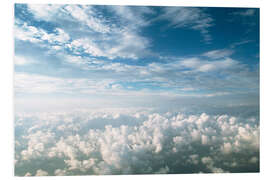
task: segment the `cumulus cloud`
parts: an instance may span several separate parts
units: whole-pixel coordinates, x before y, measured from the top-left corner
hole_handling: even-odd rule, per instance
[[[170,173],[207,173],[211,172],[215,173],[234,172],[255,172],[259,171],[259,128],[258,121],[254,121],[254,118],[246,118],[223,115],[208,115],[204,113],[200,115],[187,115],[175,112],[160,113],[149,110],[131,110],[126,111],[108,110],[79,111],[67,113],[41,113],[29,114],[23,113],[17,115],[15,129],[18,134],[21,127],[27,131],[21,131],[21,136],[16,135],[16,139],[22,143],[16,145],[16,156],[15,175],[82,175],[105,174],[129,174]],[[23,168],[27,165],[34,167],[31,171]]]
[[[48,174],[49,173],[40,169],[38,170],[37,171],[35,176],[47,176]]]
[[[31,173],[27,172],[24,176],[32,176]]]

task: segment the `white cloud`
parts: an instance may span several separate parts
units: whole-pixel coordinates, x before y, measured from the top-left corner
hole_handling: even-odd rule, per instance
[[[203,56],[210,57],[208,58],[216,59],[225,58],[230,56],[234,53],[232,52],[234,51],[226,49],[223,49],[219,50],[215,50],[207,52],[201,55]]]
[[[120,21],[125,24],[128,24],[128,27],[132,29],[135,28],[137,28],[139,26],[145,26],[149,25],[150,22],[146,19],[145,20],[145,15],[150,14],[155,14],[155,13],[151,8],[147,7],[142,7],[144,6],[139,7],[133,6],[135,7],[121,6],[110,6],[109,9],[110,10],[114,12],[120,17]]]
[[[37,37],[41,37],[43,33],[44,32],[39,31],[36,27],[32,26],[29,26],[25,23],[21,26],[20,27],[15,24],[14,32],[15,36],[15,38],[23,41],[29,41],[33,43],[37,43],[42,41]]]
[[[190,59],[186,59],[179,62],[181,65],[187,68],[190,68],[192,71],[205,72],[220,70],[225,70],[223,71],[229,70],[235,68],[237,68],[237,65],[241,65],[238,62],[230,58],[227,58],[220,60],[213,61],[201,60],[197,58],[192,58]]]
[[[41,169],[37,170],[37,171],[35,175],[36,176],[48,176],[48,172],[45,171]]]
[[[20,93],[46,93],[57,92],[59,85],[63,84],[63,82],[57,78],[50,77],[38,75],[33,75],[21,73],[16,73],[15,76],[14,80],[15,82],[15,92]]]
[[[21,66],[31,64],[35,62],[33,61],[28,58],[21,56],[14,56],[14,64],[18,66]]]
[[[54,134],[50,132],[46,132],[46,133],[39,131],[35,132],[37,133],[31,133],[27,136],[22,138],[27,139],[28,143],[28,145],[27,149],[26,149],[21,152],[21,156],[23,160],[31,160],[32,158],[36,158],[44,155],[45,145],[46,145],[49,143],[53,143],[54,138]]]
[[[114,81],[112,81],[107,79],[102,81],[85,79],[86,78],[74,79],[68,79],[53,77],[46,76],[34,74],[22,73],[16,73],[14,78],[15,84],[15,92],[18,93],[35,94],[35,93],[39,94],[46,93],[57,93],[55,92],[64,93],[71,93],[75,91],[80,92],[86,92],[86,90],[90,90],[89,93],[94,92],[97,90],[104,91],[110,86],[108,85]]]
[[[100,18],[95,17],[96,15],[96,14],[91,6],[82,6],[72,5],[68,5],[63,8],[66,12],[66,13],[71,15],[74,19],[87,25],[88,27],[96,32],[103,33],[109,33],[111,30],[109,24],[105,23],[102,18],[98,17]]]
[[[247,10],[243,10],[239,12],[236,12],[232,13],[235,15],[239,15],[245,17],[249,16],[253,16],[255,13],[256,12],[255,9],[245,9]]]
[[[161,20],[167,20],[170,22],[170,26],[172,26],[178,28],[188,28],[200,31],[203,36],[205,41],[208,42],[212,39],[210,35],[209,34],[209,30],[208,30],[212,25],[213,27],[213,18],[202,10],[203,9],[188,7],[167,7],[162,10],[165,12],[156,19]]]
[[[206,60],[196,57],[178,60],[166,63],[152,63],[145,66],[129,65],[121,63],[102,60],[94,58],[88,58],[80,56],[63,55],[63,60],[67,63],[73,64],[89,74],[90,79],[82,78],[66,78],[24,73],[15,73],[14,84],[16,93],[35,94],[51,94],[55,93],[76,94],[101,94],[109,96],[115,95],[129,97],[135,96],[140,97],[150,97],[156,95],[170,97],[181,97],[185,96],[200,97],[209,97],[229,95],[232,94],[231,88],[239,88],[240,84],[242,88],[246,87],[249,88],[257,83],[257,78],[249,78],[255,75],[243,64],[231,58],[224,58],[217,60]],[[151,88],[139,89],[134,89],[134,86],[139,87],[145,84],[156,87],[160,87],[160,90],[152,90]],[[211,73],[214,72],[220,74],[221,78],[217,76],[205,76],[204,73]],[[135,85],[128,87],[118,82],[127,82]],[[210,90],[215,90],[200,94],[199,90]],[[169,88],[173,91],[167,92],[164,88]],[[193,93],[185,93],[190,90]],[[217,89],[222,86],[224,89]],[[187,83],[190,86],[186,87]],[[241,94],[241,91],[236,92]]]
[[[216,173],[222,173],[227,172],[223,170],[223,169],[215,167],[214,164],[214,160],[210,157],[203,157],[201,160],[203,164],[205,164],[208,169],[210,169],[211,172]]]
[[[250,42],[254,42],[251,40],[244,40],[242,41],[236,42],[230,45],[231,48],[235,48],[235,47],[239,46],[250,43]]]
[[[32,176],[32,174],[28,172],[23,176]]]
[[[51,48],[50,45],[56,45],[54,44],[62,45],[68,42],[70,38],[69,36],[63,29],[59,28],[54,29],[54,32],[52,33],[47,33],[44,29],[38,28],[37,28],[34,26],[29,25],[26,23],[21,24],[19,21],[15,21],[15,39],[17,39],[23,41],[29,41],[29,42],[37,44],[38,43],[39,45],[44,47],[44,46],[50,49]],[[49,47],[48,45],[47,43],[49,43]]]
[[[65,176],[67,172],[65,171],[67,170],[56,169],[54,173],[54,175],[59,176]]]
[[[36,18],[42,18],[43,20],[52,21],[56,23],[61,22],[62,20],[74,23],[79,27],[79,33],[77,29],[73,29],[65,24],[61,24],[62,32],[66,31],[76,35],[72,42],[68,42],[69,38],[68,34],[59,33],[59,37],[53,37],[49,34],[38,35],[31,31],[27,30],[20,32],[21,31],[18,27],[18,32],[16,32],[17,39],[26,40],[30,41],[34,43],[40,42],[40,38],[44,40],[51,39],[57,42],[67,43],[65,46],[76,53],[81,50],[92,56],[106,57],[110,59],[121,58],[126,58],[137,59],[148,54],[151,54],[148,49],[150,44],[148,39],[140,35],[140,28],[148,24],[142,15],[152,13],[154,12],[146,7],[137,7],[135,11],[128,7],[116,6],[111,6],[107,8],[115,14],[112,14],[120,20],[113,23],[113,18],[107,19],[101,14],[96,6],[70,5],[61,6],[61,5],[53,7],[48,5],[30,5],[29,8]],[[79,35],[83,33],[81,32],[88,34],[88,38],[83,38]],[[35,28],[39,33],[39,30],[34,27]]]
[[[26,146],[27,150],[32,149],[32,154],[29,154],[28,160],[33,163],[41,158],[50,161],[56,158],[60,159],[64,165],[64,168],[56,167],[53,175],[96,174],[118,174],[151,173],[183,173],[178,167],[190,165],[189,172],[212,172],[216,173],[229,172],[237,172],[237,169],[246,166],[253,166],[255,171],[258,167],[259,137],[259,128],[258,124],[249,124],[245,119],[227,116],[228,115],[216,116],[211,116],[204,113],[200,116],[169,113],[154,113],[143,111],[121,111],[94,110],[90,111],[82,111],[56,114],[50,113],[31,115],[33,124],[39,124],[39,128],[35,133],[31,133],[26,136],[28,140],[22,145],[17,144],[17,148]],[[64,131],[59,131],[56,127],[63,123],[66,127],[70,125],[74,127],[78,122],[79,126],[77,129],[67,128]],[[17,168],[24,165],[25,160],[23,154],[17,156]],[[118,125],[110,125],[110,123],[120,120],[123,115],[125,120]],[[122,124],[130,118],[134,122],[138,125]],[[39,174],[49,175],[44,173],[41,166],[37,166],[38,172],[35,174]],[[49,136],[52,129],[57,136]],[[94,127],[95,121],[101,123],[98,127]],[[47,129],[45,133],[40,133],[39,129]],[[43,142],[43,147],[33,148]],[[232,126],[231,122],[232,117],[235,122]],[[74,121],[67,121],[64,119],[74,119]],[[37,152],[44,152],[36,156]],[[173,164],[169,159],[174,159]],[[26,151],[22,147],[22,151]]]
[[[112,30],[113,30],[109,23],[106,21],[107,20],[95,11],[94,6],[78,5],[51,5],[41,4],[29,5],[31,4],[27,5],[30,12],[34,14],[34,15],[37,19],[41,19],[46,21],[50,21],[58,23],[59,19],[72,22],[76,22],[81,26],[87,26],[88,30],[92,30],[99,33],[108,33]]]
[[[53,4],[28,4],[27,6],[31,13],[32,12],[36,18],[46,20],[51,20],[56,16],[57,16],[59,12],[58,12],[62,5]]]
[[[90,39],[83,38],[85,39],[78,39],[74,40],[69,44],[67,44],[67,47],[71,48],[70,49],[75,51],[75,52],[81,49],[83,49],[85,53],[91,54],[93,56],[106,56],[104,55],[103,54],[102,48],[101,50],[100,47]]]
[[[110,58],[108,59],[123,58],[138,59],[138,58],[148,54],[151,53],[146,49],[148,48],[150,44],[147,38],[145,38],[141,36],[137,33],[133,31],[125,30],[127,31],[123,31],[112,33],[106,36],[106,38],[102,39],[98,36],[93,36],[88,38],[78,39],[73,40],[71,43],[66,45],[69,48],[75,52],[75,53],[81,50],[83,50],[85,54],[86,53],[92,56],[105,57]]]
[[[58,19],[70,20],[71,21],[77,21],[81,23],[81,25],[85,25],[92,30],[98,32],[102,33],[106,33],[110,32],[110,28],[109,24],[104,22],[104,20],[100,17],[96,17],[97,15],[92,7],[93,6],[73,5],[51,5],[37,4],[33,5],[29,4],[28,6],[29,10],[33,13],[36,18],[48,21],[56,21],[56,23]]]

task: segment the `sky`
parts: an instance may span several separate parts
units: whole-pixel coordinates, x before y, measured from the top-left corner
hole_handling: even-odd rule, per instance
[[[207,101],[218,106],[225,101],[227,105],[258,105],[259,87],[259,9],[245,8],[206,8],[184,7],[134,6],[42,5],[36,5],[16,4],[14,25],[15,53],[14,59],[15,67],[15,104],[18,111],[66,110],[78,107],[143,107],[168,107],[172,104],[178,108],[183,106],[181,102],[203,103]]]
[[[57,4],[51,5],[15,4],[14,19],[14,58],[15,150],[15,176],[47,176],[125,174],[158,174],[259,172],[260,168],[259,71],[259,8],[231,8],[136,6],[100,6]]]

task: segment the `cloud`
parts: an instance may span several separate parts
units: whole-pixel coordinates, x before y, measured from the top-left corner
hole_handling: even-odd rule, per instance
[[[18,66],[28,65],[31,64],[36,63],[28,58],[26,58],[22,56],[16,56],[15,54],[14,59],[14,64]]]
[[[210,157],[203,157],[201,160],[204,165],[206,165],[207,168],[213,173],[224,173],[227,172],[223,170],[223,169],[215,167],[214,164],[214,162],[212,158]]]
[[[55,28],[52,33],[49,33],[44,30],[45,29],[38,28],[34,26],[28,25],[27,23],[23,23],[18,20],[16,21],[15,22],[15,39],[18,40],[23,41],[27,41],[36,44],[40,45],[38,46],[46,47],[49,49],[56,48],[58,45],[58,48],[68,42],[70,39],[69,35],[62,29],[60,28]]]
[[[97,35],[97,37],[93,36],[90,38],[86,38],[73,40],[70,44],[67,44],[67,47],[75,53],[80,52],[83,50],[83,52],[88,54],[92,56],[105,57],[109,58],[110,59],[120,58],[137,59],[144,56],[142,52],[145,52],[145,55],[149,54],[149,50],[145,50],[149,47],[150,44],[147,38],[145,38],[132,31],[127,30],[120,32],[112,33],[105,38],[103,39],[99,39]]]
[[[234,51],[226,49],[223,49],[219,50],[215,50],[207,52],[201,55],[204,56],[208,57],[212,59],[216,59],[225,58],[230,56],[234,53],[232,52]]]
[[[156,12],[149,7],[143,6],[136,6],[132,7],[126,6],[108,6],[108,9],[113,12],[114,12],[120,17],[120,21],[125,24],[128,24],[128,27],[132,29],[135,28],[137,28],[141,26],[146,26],[150,24],[152,22],[145,18],[145,16],[148,15],[152,15],[156,13]]]
[[[110,27],[108,23],[106,23],[104,17],[97,17],[98,15],[93,7],[94,6],[74,5],[53,5],[47,4],[49,5],[43,4],[30,4],[26,6],[28,7],[28,9],[37,19],[41,19],[47,21],[53,21],[57,22],[59,19],[71,21],[80,22],[81,25],[85,25],[92,30],[96,32],[103,33],[107,33],[110,31]]]
[[[245,31],[245,33],[250,33],[253,31],[259,32],[259,9],[257,8],[242,8],[230,13],[229,15],[231,15],[231,19],[229,21],[237,23],[241,23],[242,25],[246,26]]]
[[[255,89],[258,82],[258,74],[243,64],[236,60],[229,58],[222,58],[211,60],[199,57],[185,58],[181,58],[168,62],[159,63],[157,62],[150,63],[144,66],[138,65],[130,65],[119,62],[112,62],[107,60],[81,56],[77,55],[61,55],[63,62],[69,65],[73,65],[81,72],[87,73],[90,78],[67,78],[25,73],[15,73],[15,92],[21,94],[51,94],[55,93],[74,94],[100,94],[109,96],[116,95],[124,97],[131,96],[143,97],[155,95],[164,95],[168,97],[182,96],[194,96],[209,97],[226,95],[234,93],[241,93],[241,88],[245,87],[251,90]],[[210,76],[211,73],[215,73],[219,76]],[[203,93],[199,93],[198,90],[207,90]],[[206,52],[207,55],[214,53]],[[242,93],[247,93],[245,89]],[[151,87],[157,87],[155,90]],[[171,90],[169,93],[168,88]],[[187,93],[189,91],[192,93]]]
[[[47,176],[48,174],[49,173],[40,169],[38,170],[37,171],[35,176]]]
[[[186,115],[182,113],[161,113],[150,111],[133,110],[123,111],[109,111],[100,109],[100,111],[95,110],[89,111],[81,111],[65,113],[42,113],[16,115],[26,123],[26,118],[31,119],[29,126],[39,125],[35,131],[25,131],[23,136],[15,136],[22,144],[16,144],[16,161],[16,169],[24,175],[27,173],[22,168],[28,163],[37,166],[29,173],[39,175],[69,175],[104,174],[137,174],[160,173],[187,173],[212,172],[216,173],[231,172],[245,172],[247,167],[250,171],[255,172],[259,170],[259,127],[257,119],[254,123],[251,117],[247,118],[236,117],[225,115],[208,115],[204,113],[200,115]],[[28,151],[32,148],[32,153],[26,158],[21,152]],[[33,148],[33,145],[38,146],[39,143],[43,143],[43,148]],[[56,163],[50,163],[52,167],[48,167],[47,163],[57,161],[58,166],[52,166]],[[136,122],[136,124],[124,123],[128,118],[132,120],[128,122]],[[65,125],[65,131],[56,128]],[[122,121],[118,124],[114,124],[114,121]],[[28,128],[25,123],[22,127]],[[44,163],[36,164],[40,161]],[[43,173],[44,170],[49,174]],[[125,118],[121,120],[124,115]]]
[[[239,46],[250,43],[250,42],[254,42],[251,40],[244,40],[242,41],[236,42],[230,45],[231,48],[235,48],[235,47]]]
[[[254,15],[256,11],[254,10],[256,9],[245,9],[247,10],[242,10],[238,12],[234,12],[233,14],[235,15],[244,16],[242,17],[253,16]]]
[[[32,174],[28,172],[23,176],[32,176]]]
[[[240,64],[237,63],[239,62],[232,59],[228,58],[220,60],[214,61],[201,60],[196,58],[192,58],[190,59],[186,59],[181,61],[180,64],[187,68],[190,68],[192,71],[205,72],[220,70],[228,70],[234,68]]]
[[[62,8],[62,5],[53,4],[27,4],[27,6],[30,12],[32,12],[36,18],[44,20],[51,20],[56,16],[58,15],[59,11],[58,11],[61,6]]]
[[[41,155],[44,151],[45,146],[50,143],[53,143],[53,138],[54,134],[50,132],[45,132],[45,133],[41,131],[38,131],[33,133],[29,132],[29,135],[23,138],[28,140],[28,148],[22,151],[21,154],[22,159],[26,160],[30,160],[31,158],[35,158]]]
[[[42,35],[43,32],[40,32],[36,27],[30,26],[29,27],[26,23],[24,24],[20,27],[16,26],[16,23],[15,26],[14,32],[15,34],[15,39],[19,39],[23,41],[29,41],[33,43],[37,43],[41,41],[40,39],[36,38],[37,37],[43,36]]]
[[[99,48],[97,44],[90,39],[83,38],[85,39],[79,39],[73,40],[69,45],[68,43],[67,47],[76,52],[77,51],[81,51],[79,50],[83,49],[85,53],[91,54],[93,56],[103,56],[103,52],[102,49]]]
[[[111,30],[109,24],[104,22],[103,18],[97,17],[96,18],[97,14],[93,11],[95,10],[90,6],[82,6],[70,5],[66,5],[68,6],[63,7],[67,14],[71,15],[75,20],[80,22],[86,25],[92,30],[96,32],[103,33],[109,33]]]
[[[56,169],[54,175],[57,176],[65,176],[65,174],[67,174],[66,170]]]
[[[161,20],[166,20],[170,22],[170,26],[172,26],[176,28],[187,28],[200,31],[200,32],[203,36],[205,41],[208,42],[212,39],[210,35],[209,36],[209,31],[208,29],[214,25],[213,22],[215,20],[202,9],[197,8],[185,7],[165,7],[167,8],[163,8],[163,14],[156,19]]]
[[[20,93],[48,93],[55,92],[59,91],[59,88],[64,82],[57,78],[39,75],[32,75],[24,73],[16,73],[15,76],[14,80],[15,82],[15,92]]]
[[[83,78],[78,79],[74,78],[75,79],[69,79],[53,77],[41,75],[24,73],[16,73],[14,78],[15,82],[15,92],[18,93],[35,94],[35,93],[39,94],[48,93],[71,93],[75,91],[80,92],[80,91],[89,90],[93,90],[88,92],[94,92],[98,89],[101,91],[105,91],[107,87],[108,88],[109,88],[109,84],[114,81],[108,80],[99,81],[95,80],[91,80]]]
[[[91,56],[104,57],[111,59],[120,58],[125,58],[136,59],[151,54],[149,49],[150,43],[147,38],[140,35],[141,27],[148,24],[143,15],[153,13],[148,7],[140,7],[132,8],[120,6],[111,6],[104,8],[113,13],[112,18],[108,19],[103,13],[104,9],[99,6],[69,5],[49,6],[51,5],[29,5],[28,8],[30,12],[32,12],[37,19],[41,19],[49,22],[53,22],[59,26],[64,31],[73,35],[73,40],[70,42],[66,41],[70,39],[66,35],[64,48],[66,48],[74,54],[83,52]],[[38,36],[31,31],[26,30],[22,32],[18,27],[16,38],[23,40],[28,40],[34,43],[38,43],[40,38],[31,38]],[[37,35],[45,38],[49,35]],[[55,46],[51,49],[59,48],[59,46]],[[118,21],[114,21],[115,17],[119,19]],[[71,27],[66,24],[72,24],[74,25]],[[83,33],[87,38],[81,36]],[[26,39],[25,34],[29,34]],[[68,22],[66,23],[60,24],[63,22]],[[73,27],[80,27],[78,28],[72,28]]]

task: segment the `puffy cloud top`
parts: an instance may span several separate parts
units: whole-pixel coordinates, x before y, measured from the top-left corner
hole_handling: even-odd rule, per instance
[[[16,157],[15,174],[20,176],[25,175],[34,175],[38,176],[53,175],[82,175],[105,174],[138,174],[161,173],[187,173],[212,172],[216,173],[229,172],[255,172],[259,171],[259,127],[258,122],[251,118],[244,119],[240,117],[234,117],[226,115],[211,116],[204,113],[200,115],[186,115],[182,113],[159,113],[148,111],[139,111],[131,110],[126,112],[112,111],[90,111],[65,113],[19,114],[16,119],[16,141],[21,143],[16,143]]]

